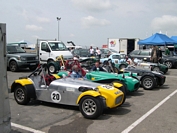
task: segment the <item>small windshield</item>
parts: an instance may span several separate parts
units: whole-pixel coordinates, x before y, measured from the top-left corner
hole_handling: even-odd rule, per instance
[[[52,51],[68,51],[68,50],[64,43],[60,42],[49,42],[49,45]]]
[[[112,55],[112,59],[121,59],[120,55]]]
[[[26,53],[25,50],[24,51],[21,47],[17,46],[7,46],[7,51],[9,54],[18,53]]]

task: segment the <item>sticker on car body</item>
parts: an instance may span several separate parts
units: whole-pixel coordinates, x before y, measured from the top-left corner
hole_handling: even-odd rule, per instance
[[[75,90],[76,89],[72,88],[68,87],[70,88],[66,88],[66,91],[70,91],[74,92]]]
[[[114,87],[107,85],[101,85],[102,88],[107,88],[105,89],[113,90],[114,88]]]
[[[53,91],[51,94],[51,98],[54,103],[59,103],[61,100],[61,94],[57,91]]]

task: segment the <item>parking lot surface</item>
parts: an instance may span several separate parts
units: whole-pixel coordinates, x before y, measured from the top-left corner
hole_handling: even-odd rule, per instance
[[[176,104],[177,94],[176,92],[177,88],[177,69],[170,69],[166,75],[166,82],[162,87],[158,87],[153,90],[145,90],[141,88],[136,92],[128,94],[126,101],[122,106],[115,109],[111,109],[105,110],[102,116],[95,120],[84,119],[77,107],[59,105],[37,101],[32,101],[29,105],[23,106],[16,103],[14,99],[13,93],[9,93],[11,111],[12,133],[29,133],[33,132],[40,133],[96,133],[124,133],[128,132],[133,133],[171,133],[177,133],[177,108]],[[15,72],[15,73],[8,71],[8,84],[9,88],[14,80],[21,76],[29,75],[30,71],[26,70],[22,70],[22,72]]]

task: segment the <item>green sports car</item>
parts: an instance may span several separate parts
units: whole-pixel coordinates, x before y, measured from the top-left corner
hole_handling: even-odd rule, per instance
[[[131,77],[129,73],[124,74],[110,73],[98,71],[92,71],[88,73],[86,73],[86,78],[91,81],[95,82],[108,84],[116,82],[120,82],[126,86],[127,92],[131,92],[136,91],[139,89],[140,84],[139,80],[138,80],[135,78]]]

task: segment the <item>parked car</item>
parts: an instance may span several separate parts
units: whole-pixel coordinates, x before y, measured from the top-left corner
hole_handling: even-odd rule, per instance
[[[15,93],[14,94],[14,97],[17,103],[21,105],[25,105],[29,103],[32,99],[49,102],[51,103],[67,105],[78,106],[82,114],[85,118],[92,119],[98,118],[102,113],[105,108],[114,108],[119,106],[123,103],[124,99],[124,93],[118,89],[122,87],[122,85],[117,83],[112,86],[96,83],[91,82],[86,80],[74,79],[67,77],[60,78],[59,76],[55,74],[51,74],[46,71],[48,70],[45,66],[46,64],[39,67],[33,72],[28,76],[24,77],[20,77],[20,78],[15,80],[11,86],[11,92]],[[113,87],[116,86],[118,87]]]
[[[142,87],[146,90],[150,90],[155,88],[157,86],[161,86],[165,83],[166,77],[162,74],[155,71],[151,71],[139,68],[137,68],[133,66],[128,66],[127,68],[123,68],[119,73],[129,73],[131,72],[132,77],[139,79]],[[133,73],[135,73],[138,75],[133,75]]]
[[[164,73],[164,74],[168,72],[168,66],[167,66],[163,64],[157,63],[147,62],[146,59],[142,60],[135,58],[134,61],[137,65],[138,67],[142,67],[142,68],[146,69],[146,68],[152,71],[156,71],[159,72]]]
[[[124,68],[128,66],[128,62],[127,64],[126,62],[123,58],[121,54],[117,53],[115,53],[111,54],[108,58],[102,58],[101,57],[100,62],[104,64],[105,63],[109,60],[113,61],[111,62],[114,63],[117,68],[120,69]]]
[[[105,58],[112,54],[117,53],[118,53],[118,52],[112,49],[107,48],[103,48],[99,50],[101,50],[101,58]]]
[[[81,59],[86,59],[84,58],[90,57],[89,49],[85,49],[81,48],[82,49],[74,49],[73,54],[73,56],[77,56]],[[96,56],[96,55],[95,54],[95,56]]]
[[[35,70],[39,63],[39,60],[37,55],[36,54],[28,53],[19,46],[11,45],[7,45],[7,67],[13,72],[17,71],[21,68],[29,68],[31,70]]]
[[[149,63],[150,62],[151,52],[151,50],[147,49],[149,50],[136,50],[132,51],[129,55],[129,57],[134,57],[135,58],[142,59],[142,61],[145,57]],[[163,52],[162,55],[162,60],[163,64],[167,65],[169,69],[170,68],[175,67],[176,69],[177,65],[177,57],[173,56],[166,56]]]

